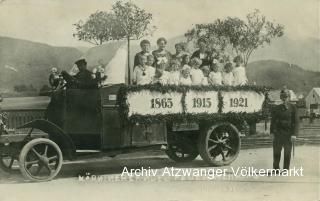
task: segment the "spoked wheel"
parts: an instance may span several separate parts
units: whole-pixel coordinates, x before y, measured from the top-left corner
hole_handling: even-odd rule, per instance
[[[42,138],[40,138],[29,141],[23,148],[20,154],[19,160],[20,162],[20,170],[24,177],[29,180],[36,181],[47,181],[53,179],[59,172],[61,168],[63,159],[61,151],[57,144],[50,140]]]
[[[166,155],[167,153],[168,157],[174,161],[179,162],[186,162],[193,161],[199,154],[198,150],[196,148],[194,149],[190,149],[186,150],[186,148],[181,145],[177,144],[172,144],[174,145],[169,145],[168,151],[167,149],[166,151]]]
[[[17,171],[19,168],[17,163],[18,161],[17,157],[9,155],[3,154],[1,154],[0,157],[0,167],[3,171],[11,173]]]
[[[208,127],[202,130],[198,143],[199,152],[203,160],[210,165],[217,166],[222,166],[231,164],[237,157],[240,149],[240,137],[238,129],[233,125],[229,123],[219,123]]]

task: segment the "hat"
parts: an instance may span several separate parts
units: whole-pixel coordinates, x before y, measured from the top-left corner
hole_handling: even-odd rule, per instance
[[[282,91],[281,89],[280,96],[280,97],[284,97],[285,98],[290,97],[290,95],[291,95],[289,90],[287,89],[283,89]]]
[[[85,59],[80,59],[78,60],[74,63],[78,66],[82,64],[85,65],[87,64],[87,63]]]

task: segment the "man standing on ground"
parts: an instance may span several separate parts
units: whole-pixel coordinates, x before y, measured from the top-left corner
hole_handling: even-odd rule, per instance
[[[293,142],[294,142],[298,133],[298,124],[299,122],[296,106],[290,103],[290,94],[289,90],[285,89],[280,92],[280,98],[283,102],[282,104],[278,105],[272,110],[270,130],[271,135],[273,139],[273,168],[278,171],[280,168],[279,164],[280,162],[282,148],[284,148],[284,158],[283,169],[289,169]]]

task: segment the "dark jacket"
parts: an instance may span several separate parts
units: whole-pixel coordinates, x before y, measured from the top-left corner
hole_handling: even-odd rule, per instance
[[[139,52],[135,55],[134,59],[134,63],[133,68],[134,66],[133,70],[136,66],[140,65],[140,60],[139,62],[140,55],[147,55],[152,53],[145,53],[142,51],[140,52]]]
[[[211,52],[207,51],[204,53],[206,54],[205,58],[201,59],[202,61],[202,63],[200,67],[205,66],[210,66],[211,64],[211,58],[210,53]],[[191,59],[194,58],[199,58],[200,60],[200,50],[197,50],[192,54]]]
[[[90,89],[97,88],[98,86],[98,84],[96,80],[92,78],[92,72],[86,69],[82,69],[84,70],[80,70],[75,76],[72,76],[65,71],[62,71],[62,75],[64,79],[67,83],[67,88],[84,89]]]
[[[77,88],[82,89],[84,89],[97,88],[97,84],[95,80],[92,77],[92,72],[86,69],[82,69],[84,70],[79,71],[74,77],[76,81]]]
[[[152,51],[152,55],[154,56],[155,61],[153,66],[156,67],[157,67],[160,65],[158,64],[159,58],[164,57],[168,60],[167,61],[164,65],[165,66],[165,70],[168,70],[170,66],[172,57],[172,54],[168,51],[167,50],[161,51],[159,49]]]
[[[289,137],[293,135],[297,136],[298,132],[299,122],[299,118],[297,112],[296,106],[290,103],[289,104],[287,109],[284,104],[278,105],[274,107],[271,111],[271,119],[270,132],[274,134],[275,138],[280,137]]]

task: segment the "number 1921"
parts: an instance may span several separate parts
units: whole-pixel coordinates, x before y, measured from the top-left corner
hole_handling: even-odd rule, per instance
[[[230,107],[248,107],[248,99],[246,98],[230,98]]]

